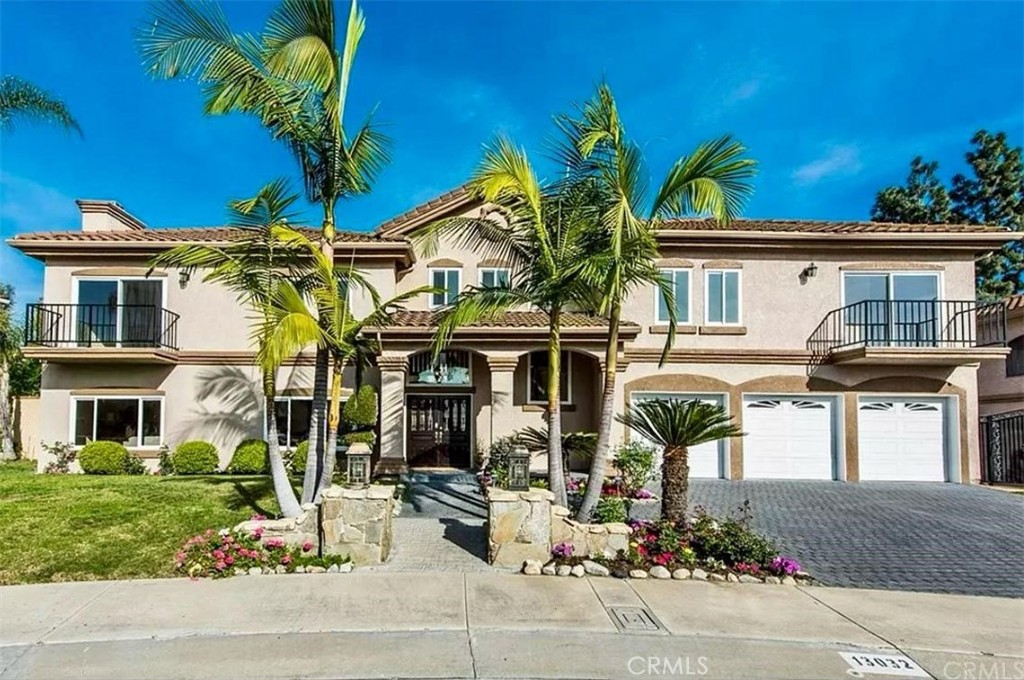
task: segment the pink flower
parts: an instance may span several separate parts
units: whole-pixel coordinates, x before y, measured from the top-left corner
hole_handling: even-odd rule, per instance
[[[290,554],[286,554],[281,558],[280,562],[285,565],[290,564],[292,560],[292,558]]]
[[[312,550],[313,546],[313,542],[307,541],[302,544],[302,550],[305,552]]]
[[[219,560],[223,560],[225,556],[225,554],[222,550],[218,549],[217,549],[212,552],[213,557]]]
[[[268,548],[279,548],[284,546],[284,539],[277,537],[273,537],[265,540],[264,545]]]
[[[226,568],[226,563],[223,561],[217,561],[214,566],[218,570],[222,570]]]
[[[253,514],[250,519],[250,521],[261,521],[266,520],[266,517],[261,514]]]
[[[229,555],[224,558],[224,562],[228,565],[232,565],[234,562],[234,558]]]

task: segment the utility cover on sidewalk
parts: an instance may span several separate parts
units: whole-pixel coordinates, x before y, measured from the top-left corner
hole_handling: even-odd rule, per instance
[[[643,633],[658,632],[667,632],[663,625],[656,618],[651,611],[646,608],[638,606],[613,606],[607,608],[613,621],[620,632],[639,632]]]

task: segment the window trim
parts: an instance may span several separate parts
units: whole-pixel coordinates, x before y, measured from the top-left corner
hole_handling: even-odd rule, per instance
[[[274,404],[274,416],[276,419],[276,403],[286,401],[289,403],[288,412],[288,439],[291,440],[291,420],[292,416],[291,407],[291,402],[295,400],[308,401],[312,403],[313,397],[302,395],[275,395],[273,402]],[[262,425],[263,433],[263,439],[267,442],[269,433],[267,426],[266,410],[262,413],[263,419]],[[296,443],[289,445],[282,445],[282,450],[294,450],[298,444]],[[342,410],[349,397],[343,396],[340,401]],[[342,446],[342,440],[339,432],[338,446]],[[339,428],[343,426],[343,421],[339,419]],[[328,410],[330,405],[328,404]]]
[[[944,300],[944,272],[931,270],[862,270],[853,269],[849,270],[843,270],[840,279],[840,294],[841,308],[853,303],[847,303],[846,294],[846,281],[848,276],[868,276],[873,275],[886,277],[886,300],[893,300],[893,276],[907,275],[918,276],[929,276],[936,279],[937,300]]]
[[[478,267],[478,283],[479,287],[484,288],[485,286],[483,280],[484,274],[487,272],[492,272],[496,273],[502,271],[506,273],[506,277],[511,285],[511,271],[509,267],[495,266]]]
[[[743,270],[739,268],[731,268],[724,267],[718,268],[705,269],[704,284],[704,325],[711,326],[739,327],[743,325]],[[725,273],[737,273],[737,320],[733,322],[723,321],[714,322],[709,320],[710,304],[710,287],[709,282],[712,274],[723,274],[723,297],[725,292]],[[722,317],[725,318],[724,298],[723,300]]]
[[[672,275],[674,288],[678,285],[675,278],[680,273],[685,273],[688,278],[686,307],[687,311],[687,318],[676,318],[676,325],[688,325],[692,323],[693,314],[692,309],[693,285],[692,268],[688,267],[662,267],[658,269],[662,273],[668,273]],[[656,324],[667,324],[671,322],[667,317],[663,319],[659,317],[661,294],[660,288],[654,286],[654,318]]]
[[[560,401],[561,405],[573,405],[572,396],[572,351],[564,349],[560,351],[565,354],[567,359],[563,364],[563,368],[568,368],[565,370],[567,386],[566,394],[560,394]],[[526,403],[533,405],[547,405],[548,401],[547,398],[540,400],[533,400],[531,397],[532,355],[537,352],[547,353],[547,350],[537,350],[527,353],[526,392]]]
[[[76,444],[77,402],[82,401],[90,401],[94,402],[93,411],[92,436],[89,441],[96,441],[96,430],[98,415],[98,408],[97,401],[102,400],[136,400],[138,404],[137,433],[138,431],[139,444],[135,446],[125,446],[130,450],[158,451],[166,442],[166,404],[164,395],[110,394],[79,395],[71,395],[68,432],[70,445],[76,450],[82,448],[85,444]],[[155,445],[142,445],[142,428],[143,408],[141,403],[145,401],[154,401],[160,403],[160,443]]]
[[[462,287],[462,279],[463,267],[428,267],[428,286],[434,286],[434,276],[436,272],[457,272],[458,276],[458,284],[455,293],[455,297],[458,297]],[[436,304],[434,300],[435,293],[428,293],[428,297],[429,309],[433,310],[442,308],[452,303],[447,301],[442,304]],[[447,275],[444,277],[447,279]]]
[[[117,276],[107,275],[71,274],[71,281],[72,327],[78,328],[78,317],[79,291],[81,282],[116,282],[118,306],[124,305],[124,281],[158,281],[161,285],[161,309],[168,309],[168,288],[167,277],[151,277],[143,275],[123,275]],[[115,346],[120,347],[123,343],[122,335],[123,313],[119,311],[116,315],[115,340]]]

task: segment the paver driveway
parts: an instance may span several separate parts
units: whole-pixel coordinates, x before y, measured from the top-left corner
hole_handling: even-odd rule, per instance
[[[692,480],[691,505],[702,505],[715,514],[729,512],[749,499],[755,527],[774,538],[785,552],[798,557],[812,574],[828,585],[1017,597],[1024,597],[1024,497],[973,485],[918,483],[845,483],[837,482]]]

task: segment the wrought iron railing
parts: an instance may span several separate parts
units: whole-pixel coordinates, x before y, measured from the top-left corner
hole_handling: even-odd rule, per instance
[[[1006,342],[1006,321],[1005,306],[1001,303],[986,304],[973,301],[948,301],[868,300],[851,304],[829,312],[807,341],[807,347],[814,358],[821,359],[838,350],[863,347],[924,348],[970,348],[990,346],[1004,346]]]
[[[981,417],[981,432],[983,459],[983,481],[998,484],[1024,484],[1024,410]]]
[[[177,326],[179,315],[169,310],[151,305],[69,304],[35,303],[26,306],[25,345],[49,347],[118,347],[135,348],[150,347],[177,350]]]

